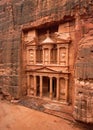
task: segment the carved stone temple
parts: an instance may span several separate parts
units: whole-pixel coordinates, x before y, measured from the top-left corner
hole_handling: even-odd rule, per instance
[[[8,100],[15,99],[20,99],[24,97],[30,97],[30,99],[38,99],[58,104],[64,105],[68,108],[70,106],[72,110],[72,115],[75,120],[87,123],[93,123],[93,0],[0,0],[0,96]]]
[[[61,30],[61,26],[59,25],[57,30],[49,28],[39,30],[30,30],[23,33],[23,57],[25,65],[26,78],[27,86],[27,95],[32,96],[38,97],[47,98],[61,102],[67,103],[68,102],[69,84],[69,48],[71,43],[71,39],[69,33],[62,33]],[[43,34],[41,31],[43,30]]]

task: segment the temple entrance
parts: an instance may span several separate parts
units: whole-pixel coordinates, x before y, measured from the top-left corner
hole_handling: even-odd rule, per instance
[[[57,86],[57,81],[55,77],[52,78],[52,86],[50,86],[50,78],[45,76],[43,76],[42,79],[43,84],[41,85],[43,85],[42,88],[43,96],[46,97],[50,98],[50,87],[52,87],[52,99],[56,99],[56,95],[57,91],[56,93],[57,89],[56,90]]]
[[[40,77],[38,76],[36,76],[36,86],[37,90],[36,95],[39,96],[40,96]]]
[[[68,90],[67,91],[68,87],[68,78],[60,77],[56,77],[58,76],[52,77],[50,74],[49,77],[46,75],[45,76],[41,74],[40,76],[39,73],[36,77],[36,75],[29,75],[27,79],[28,79],[28,84],[29,82],[28,87],[28,95],[36,96],[41,98],[45,97],[50,99],[53,100],[67,101],[68,95],[67,96],[68,92],[67,94]]]
[[[57,93],[57,79],[55,77],[53,77],[50,79],[50,77],[47,77],[47,76],[42,76],[42,80],[41,81],[42,82],[42,86],[41,87],[42,87],[42,95],[43,97],[52,98],[52,99],[56,99],[57,94],[56,93]],[[36,76],[36,96],[40,96],[40,76]],[[50,83],[50,80],[51,80],[51,83]],[[52,89],[51,91],[50,89]],[[51,94],[52,94],[52,95]],[[50,95],[51,95],[51,96]]]
[[[57,82],[55,77],[53,77],[52,82],[52,87],[53,95],[53,99],[56,99],[56,90]]]
[[[45,77],[45,76],[42,78],[43,82],[43,96],[45,97],[49,97],[50,91],[50,81],[49,77]]]

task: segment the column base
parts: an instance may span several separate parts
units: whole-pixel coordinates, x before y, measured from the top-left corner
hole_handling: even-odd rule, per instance
[[[50,93],[50,99],[53,99],[53,95],[54,94]]]
[[[42,97],[42,93],[40,93],[40,97]]]
[[[57,101],[61,99],[59,98],[58,96],[56,99]]]
[[[27,90],[27,95],[30,95],[30,89]]]
[[[36,96],[36,88],[34,91],[34,96]]]

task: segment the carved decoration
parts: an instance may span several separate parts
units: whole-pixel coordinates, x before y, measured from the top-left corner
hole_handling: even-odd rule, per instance
[[[70,42],[71,40],[70,34],[68,33],[63,33],[55,32],[55,37],[57,41],[57,43],[60,42],[64,41],[62,42],[66,43],[64,42]]]

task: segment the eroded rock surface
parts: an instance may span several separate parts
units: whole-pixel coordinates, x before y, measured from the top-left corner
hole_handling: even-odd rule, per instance
[[[68,99],[70,104],[71,103],[74,107],[74,115],[75,119],[81,121],[89,123],[93,123],[93,12],[93,1],[91,0],[54,0],[40,0],[5,0],[1,0],[0,3],[0,94],[11,99],[13,96],[13,98],[17,98],[27,94],[27,89],[25,85],[26,83],[24,79],[26,78],[25,76],[25,72],[23,72],[22,48],[22,34],[24,30],[28,30],[32,28],[36,28],[35,29],[47,26],[49,26],[57,24],[64,24],[64,26],[62,29],[69,34],[70,34],[72,42],[70,46],[71,48],[70,52],[71,52],[70,56],[69,57],[70,61],[69,65],[70,77],[71,82],[68,84],[70,84],[69,95],[70,98]],[[67,32],[66,27],[69,27],[69,31]],[[69,36],[66,36],[63,39],[63,40],[67,37],[68,37],[69,40]],[[69,22],[69,25],[65,24],[67,22]],[[62,36],[59,36],[59,40],[60,38]]]
[[[76,66],[76,75],[75,86],[76,84],[75,93],[75,111],[74,115],[77,120],[80,120],[85,122],[92,123],[93,121],[93,32],[91,29],[81,40],[79,43],[79,47],[77,59]]]

